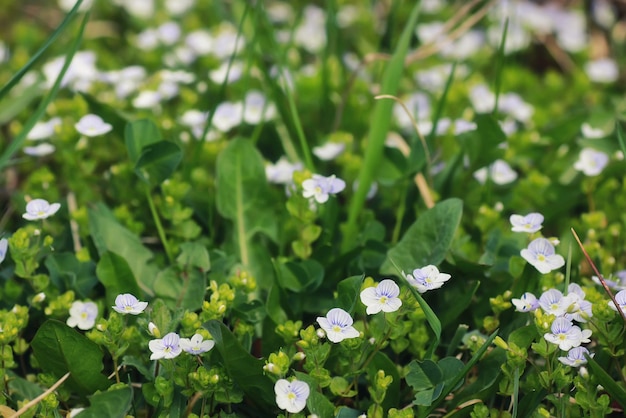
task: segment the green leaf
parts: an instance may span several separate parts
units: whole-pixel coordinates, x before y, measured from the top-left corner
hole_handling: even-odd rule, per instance
[[[136,165],[143,151],[144,147],[162,140],[161,134],[157,126],[153,121],[146,119],[143,119],[131,122],[126,125],[124,134],[126,146],[129,156],[130,161]]]
[[[380,271],[382,275],[387,275],[401,273],[393,266],[394,262],[401,270],[408,271],[428,265],[438,265],[444,258],[451,245],[462,215],[462,201],[456,198],[452,198],[439,203],[424,213],[410,226],[396,246],[390,249]]]
[[[416,391],[423,391],[432,388],[442,381],[443,377],[443,373],[437,364],[431,360],[425,360],[421,362],[414,360],[409,364],[409,371],[406,377],[406,382]]]
[[[441,311],[438,317],[441,323],[443,328],[453,323],[458,320],[462,312],[469,307],[476,292],[480,285],[480,281],[476,281],[471,287],[465,286],[455,288],[453,292],[445,299],[450,302],[447,309]]]
[[[209,271],[211,267],[209,253],[205,246],[197,242],[185,242],[180,245],[181,252],[176,260],[179,266],[183,268],[195,267],[205,272]]]
[[[625,156],[626,154],[626,135],[625,135],[620,123],[619,120],[616,120],[616,131],[619,144],[622,151]]]
[[[152,296],[154,295],[153,286],[158,270],[154,265],[149,264],[149,260],[153,258],[153,254],[141,243],[139,237],[118,223],[114,216],[104,204],[100,203],[93,208],[90,208],[88,212],[90,232],[99,255],[102,256],[107,252],[115,253],[120,256],[126,261],[136,280],[138,285],[145,294]]]
[[[326,396],[320,391],[316,390],[319,384],[315,378],[308,374],[302,372],[296,371],[295,375],[297,379],[306,383],[309,385],[310,393],[309,397],[307,400],[307,407],[310,413],[322,417],[331,417],[335,416],[334,411],[334,406]]]
[[[170,308],[175,308],[182,307],[191,311],[195,311],[201,308],[203,303],[207,285],[206,280],[206,274],[195,268],[182,270],[177,267],[170,267],[159,272],[154,282],[154,290],[156,295],[164,300]]]
[[[52,253],[45,258],[45,265],[49,274],[51,281],[59,291],[74,290],[80,298],[87,298],[94,286],[98,284],[98,280],[95,273],[95,265],[92,261],[86,262],[80,262],[73,253]]]
[[[257,232],[261,232],[276,241],[277,229],[276,217],[272,211],[268,209],[271,205],[269,190],[265,175],[263,159],[250,141],[239,138],[230,142],[228,146],[219,154],[217,161],[217,190],[216,201],[217,209],[220,215],[234,222],[234,240],[238,248],[239,259],[243,265],[249,268],[255,268],[252,264],[251,243],[252,239]]]
[[[107,305],[110,306],[114,305],[116,296],[123,293],[130,293],[139,298],[141,294],[138,284],[126,260],[117,254],[107,251],[101,257],[96,268],[96,273],[99,280],[105,288],[106,294]]]
[[[183,157],[182,150],[178,144],[174,142],[164,140],[147,145],[142,148],[142,152],[135,166],[135,172],[145,181],[154,186],[160,184],[172,175],[180,163]]]
[[[274,407],[275,403],[274,386],[272,382],[265,374],[263,370],[264,361],[253,357],[243,348],[229,329],[222,323],[216,320],[212,320],[202,325],[209,331],[215,342],[215,346],[222,358],[223,364],[232,380],[236,382],[248,396],[251,402],[261,404],[266,407]]]
[[[465,132],[458,137],[469,159],[470,163],[469,171],[471,172],[477,169],[488,165],[503,155],[505,151],[498,146],[506,140],[506,136],[503,132],[500,126],[493,116],[485,114],[477,114],[474,120],[477,126],[475,130]]]
[[[36,83],[22,90],[17,97],[11,97],[11,100],[4,102],[0,109],[0,125],[5,125],[14,119],[36,99],[43,95],[42,86],[40,82],[36,82]]]
[[[47,320],[38,330],[31,344],[35,356],[42,369],[47,373],[51,373],[58,378],[70,371],[70,377],[65,383],[72,391],[82,396],[91,394],[98,390],[105,390],[111,383],[101,372],[103,368],[103,354],[99,346],[75,330],[56,320]]]
[[[301,261],[287,261],[283,263],[275,260],[275,270],[277,274],[277,279],[282,289],[286,289],[297,293],[314,291],[322,283],[324,275],[324,270],[322,265],[318,262],[314,260],[303,260]]]
[[[129,386],[124,388],[116,389],[110,391],[99,393],[89,397],[90,406],[75,416],[82,418],[123,418],[127,416],[127,412],[130,410],[132,398],[132,390]]]
[[[438,317],[422,297],[414,286],[409,286],[409,289],[418,302],[426,317],[428,323],[435,334],[435,339],[433,342],[429,351],[430,354],[434,353],[434,349],[438,346],[440,340],[442,329],[441,323]]]
[[[363,274],[359,276],[353,276],[340,281],[337,286],[337,301],[336,306],[351,314],[353,313],[356,303],[359,298],[361,285],[365,276]]]
[[[615,379],[608,374],[605,370],[596,360],[591,357],[586,355],[588,361],[588,365],[593,374],[598,380],[598,381],[604,388],[609,395],[624,408],[626,408],[626,389],[617,383]]]

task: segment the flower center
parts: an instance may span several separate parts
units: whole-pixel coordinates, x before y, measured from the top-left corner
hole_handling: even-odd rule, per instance
[[[381,296],[380,301],[380,303],[385,304],[387,301],[387,297],[385,296]]]
[[[547,259],[546,258],[543,254],[539,254],[537,257],[537,260],[541,262],[543,262]]]
[[[333,325],[332,330],[335,332],[339,332],[341,331],[341,327],[338,325]]]

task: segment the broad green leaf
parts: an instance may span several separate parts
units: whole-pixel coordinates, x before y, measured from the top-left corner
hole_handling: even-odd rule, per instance
[[[307,401],[307,407],[310,413],[318,416],[319,417],[334,417],[334,406],[324,394],[317,390],[318,383],[313,377],[308,374],[296,371],[295,375],[297,379],[303,381],[309,385],[310,395]]]
[[[182,160],[183,155],[181,147],[175,142],[164,140],[147,145],[142,148],[142,152],[135,166],[135,170],[139,177],[154,186],[160,184],[172,175]]]
[[[209,271],[211,267],[209,253],[205,246],[197,242],[185,242],[180,245],[181,252],[176,260],[179,266],[183,268],[194,267],[198,268],[205,272]]]
[[[265,305],[259,300],[252,300],[252,301],[242,304],[233,307],[233,313],[236,318],[239,318],[250,324],[256,324],[261,322],[265,317],[267,313]]]
[[[79,413],[75,417],[86,418],[123,418],[127,416],[127,414],[131,407],[132,395],[133,391],[130,387],[126,387],[96,394],[88,398],[89,400],[90,406]]]
[[[155,278],[157,275],[157,268],[148,262],[153,258],[153,254],[141,243],[139,237],[121,225],[110,211],[105,205],[100,203],[88,211],[90,233],[100,257],[107,252],[114,253],[122,257],[127,263],[142,291],[148,295],[153,296],[154,294],[153,287]]]
[[[275,407],[275,395],[273,389],[274,386],[272,382],[265,374],[263,370],[264,361],[253,357],[243,348],[229,329],[222,323],[215,320],[211,320],[203,325],[209,331],[215,342],[215,346],[222,358],[223,364],[229,375],[242,389],[246,394],[251,402],[262,405],[266,407]]]
[[[409,365],[409,371],[406,377],[406,382],[416,391],[423,391],[434,387],[443,380],[443,374],[437,363],[431,360],[425,360],[421,362],[414,360]]]
[[[340,281],[337,286],[337,301],[336,306],[351,314],[354,310],[360,294],[361,285],[364,278],[364,274],[359,276],[353,276]]]
[[[460,222],[462,214],[462,201],[456,198],[452,198],[439,203],[421,215],[407,230],[398,244],[389,250],[386,259],[381,268],[381,274],[387,275],[400,273],[394,266],[391,260],[402,270],[409,272],[416,268],[420,268],[430,264],[437,265],[443,260],[452,243],[457,228]]]
[[[131,122],[126,125],[124,134],[126,146],[129,156],[130,161],[136,165],[143,151],[144,147],[162,140],[161,134],[157,126],[153,121],[146,119],[143,119]]]
[[[182,270],[177,267],[170,267],[159,272],[154,282],[154,291],[156,295],[164,300],[170,308],[176,308],[180,307],[194,311],[200,309],[203,303],[207,285],[206,278],[206,274],[195,268],[191,268],[186,270]]]
[[[9,370],[8,369],[7,374],[9,377],[8,383],[12,399],[23,400],[25,399],[30,400],[35,398],[45,391],[37,384],[20,377]]]
[[[337,415],[335,415],[335,418],[357,418],[361,416],[363,416],[363,411],[343,406],[339,407]]]
[[[603,367],[593,358],[589,356],[586,356],[589,368],[594,376],[598,379],[598,381],[604,388],[611,398],[620,404],[622,408],[626,408],[626,389],[622,385],[618,384],[614,378],[609,375]]]
[[[141,299],[141,292],[132,271],[131,271],[127,262],[124,258],[112,252],[108,251],[101,255],[101,257],[96,268],[96,275],[105,288],[106,293],[107,305],[110,306],[114,305],[115,299],[119,294],[125,293],[129,293]]]
[[[324,270],[320,263],[314,260],[303,260],[301,261],[287,261],[283,263],[275,260],[275,268],[277,275],[278,282],[282,288],[298,293],[314,291],[323,282]]]
[[[45,265],[47,269],[52,283],[61,291],[74,290],[80,298],[87,298],[93,287],[99,283],[95,273],[95,266],[93,262],[80,262],[73,253],[53,253],[45,258]]]
[[[102,373],[103,367],[103,354],[99,346],[77,331],[56,320],[47,320],[38,330],[31,344],[35,356],[42,369],[47,373],[51,373],[58,378],[70,371],[70,376],[65,383],[72,391],[82,396],[91,394],[98,390],[105,390],[111,383]]]
[[[224,217],[232,221],[234,225],[234,240],[237,246],[239,258],[243,265],[253,270],[251,248],[253,237],[258,231],[275,240],[277,232],[277,226],[276,217],[270,209],[272,202],[267,199],[270,195],[265,175],[263,159],[251,142],[245,139],[239,138],[230,142],[228,146],[219,154],[217,161],[217,188],[216,203],[218,212]]]
[[[513,343],[519,347],[523,349],[527,349],[531,344],[539,335],[537,329],[538,328],[534,325],[528,325],[517,329],[510,334],[508,338],[509,343]]]

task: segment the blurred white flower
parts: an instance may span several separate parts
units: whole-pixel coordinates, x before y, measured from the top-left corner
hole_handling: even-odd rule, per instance
[[[584,69],[591,81],[601,83],[611,83],[617,80],[619,76],[619,70],[615,61],[609,58],[605,58],[592,61],[590,61],[585,64]]]
[[[232,62],[229,69],[229,61],[226,61],[221,64],[219,68],[215,70],[209,72],[209,77],[213,83],[218,84],[223,84],[226,79],[228,83],[232,83],[240,79],[243,74],[243,65],[238,62]]]
[[[135,108],[142,109],[150,109],[154,108],[159,105],[162,98],[158,92],[150,90],[142,90],[139,94],[135,99],[133,99],[132,103]]]
[[[158,35],[161,42],[166,45],[172,45],[177,42],[180,38],[181,34],[181,29],[178,23],[171,21],[164,23],[157,28]]]
[[[235,103],[229,102],[222,102],[216,109],[212,119],[213,126],[222,132],[227,132],[241,123],[243,114],[243,105],[240,101]]]
[[[182,15],[187,12],[191,10],[195,4],[195,0],[165,0],[164,6],[169,13],[173,16],[177,16]]]
[[[212,52],[214,39],[209,31],[200,29],[192,32],[187,35],[185,39],[185,43],[193,52],[199,56],[203,56]]]
[[[326,19],[325,12],[319,7],[311,5],[307,5],[304,10],[301,22],[295,31],[294,38],[294,42],[313,54],[314,53],[318,52],[324,48],[327,40],[325,26]]]
[[[110,132],[113,128],[111,124],[105,122],[100,116],[93,114],[87,114],[80,119],[75,125],[76,130],[81,134],[89,137],[93,137],[102,135]]]
[[[60,208],[60,203],[55,203],[51,204],[47,201],[43,199],[33,199],[27,203],[26,208],[26,213],[23,214],[22,217],[27,220],[34,220],[45,219],[55,214]]]
[[[279,184],[290,184],[293,180],[293,172],[304,169],[302,162],[290,163],[284,155],[274,164],[266,164],[265,169],[266,177],[270,183]]]
[[[608,163],[609,161],[609,157],[606,153],[590,148],[583,148],[579,155],[579,159],[575,162],[574,167],[577,170],[582,172],[588,176],[595,176],[601,173]]]
[[[244,102],[243,120],[250,125],[254,125],[259,123],[264,120],[270,120],[274,118],[276,114],[276,108],[273,103],[268,103],[264,94],[258,91],[252,90],[247,93]]]
[[[41,143],[35,146],[26,146],[22,149],[24,153],[30,156],[40,157],[45,156],[51,154],[55,151],[55,147],[48,143]]]
[[[488,167],[484,167],[478,170],[473,174],[474,178],[482,184],[486,182],[488,175],[492,181],[498,185],[506,185],[516,180],[518,176],[516,172],[503,160],[498,159]]]
[[[338,193],[344,190],[346,185],[345,181],[333,175],[329,177],[325,177],[317,174],[313,174],[313,177],[302,182],[303,192],[303,197],[308,198],[313,198],[318,203],[322,204],[329,200],[329,195]]]
[[[334,159],[340,155],[345,149],[345,143],[328,142],[323,145],[315,147],[312,150],[313,154],[317,156],[321,160],[325,161],[329,161]]]
[[[605,135],[604,131],[600,128],[596,128],[592,127],[589,123],[586,122],[581,125],[581,131],[584,137],[587,138],[592,139],[601,138],[605,136]]]
[[[1,240],[0,238],[0,264],[4,261],[7,253],[8,247],[8,241],[6,238],[2,238]]]
[[[55,132],[55,128],[61,125],[61,120],[59,117],[55,117],[45,122],[41,121],[36,123],[29,133],[27,135],[26,139],[35,141],[47,139],[51,137]]]

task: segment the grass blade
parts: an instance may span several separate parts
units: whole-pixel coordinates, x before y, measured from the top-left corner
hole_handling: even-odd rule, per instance
[[[39,59],[52,44],[60,34],[61,34],[77,13],[79,8],[83,1],[84,0],[78,0],[74,6],[66,16],[65,18],[44,44],[18,72],[14,74],[12,78],[7,83],[7,84],[0,89],[0,100],[12,89]]]
[[[39,106],[30,118],[26,122],[21,132],[10,143],[0,158],[0,170],[7,166],[12,155],[22,147],[27,135],[36,123],[44,114],[48,106],[56,96],[62,81],[83,38],[84,30],[89,19],[89,13],[86,13],[83,19],[78,33],[71,46],[67,55],[63,66],[53,86],[46,97],[42,100]]]

